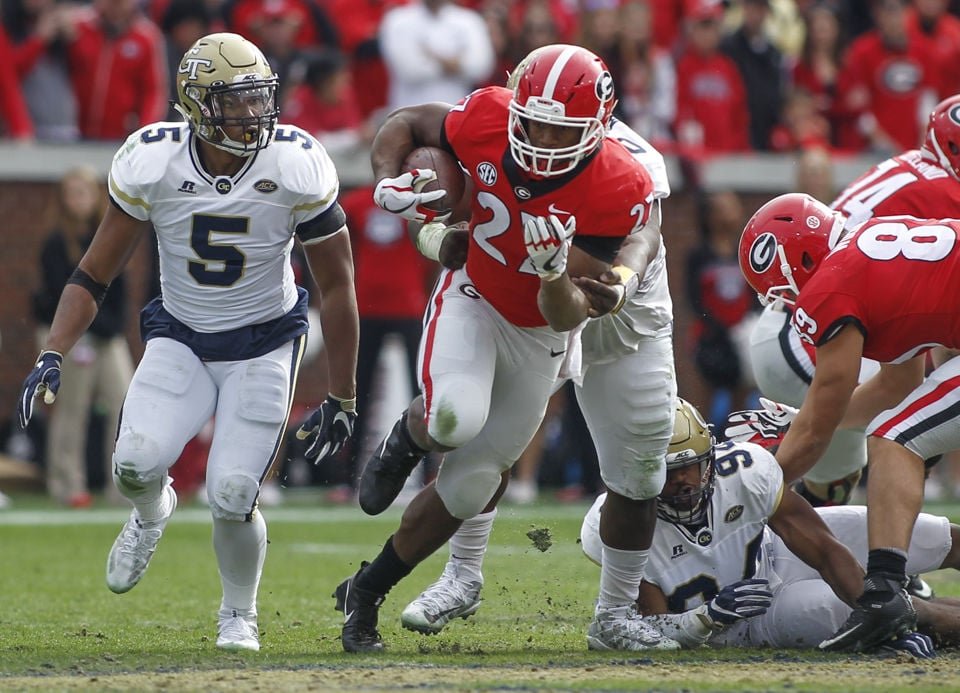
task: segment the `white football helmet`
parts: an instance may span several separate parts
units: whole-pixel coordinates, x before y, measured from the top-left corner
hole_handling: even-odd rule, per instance
[[[612,75],[600,58],[585,48],[563,44],[554,44],[537,49],[524,58],[508,79],[508,85],[514,89],[509,106],[508,135],[512,157],[522,169],[537,176],[554,177],[570,172],[588,155],[598,148],[606,134],[616,101]],[[532,145],[526,126],[531,121],[580,129],[580,137],[576,144],[567,147],[552,149]]]
[[[177,83],[179,102],[174,106],[183,116],[197,136],[210,144],[233,154],[246,157],[267,146],[270,142],[279,112],[276,102],[278,79],[271,69],[262,52],[252,43],[238,34],[228,33],[217,33],[202,37],[184,55],[178,68]],[[241,141],[233,139],[226,132],[227,127],[242,127]]]

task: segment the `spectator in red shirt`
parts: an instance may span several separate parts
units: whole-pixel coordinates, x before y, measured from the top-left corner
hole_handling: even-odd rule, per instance
[[[17,72],[15,68],[15,57],[14,50],[1,24],[0,26],[0,115],[3,121],[3,133],[5,137],[22,140],[31,139],[33,135],[33,128],[26,103],[23,97]]]
[[[167,112],[168,91],[164,41],[159,28],[141,13],[136,0],[95,0],[92,6],[74,13],[73,38],[68,48],[71,78],[79,109],[79,124],[81,136],[88,139],[119,140],[145,124],[163,120]]]
[[[405,4],[405,0],[326,0],[326,5],[340,37],[340,48],[349,59],[354,84],[363,85],[357,92],[359,106],[364,118],[376,113],[386,106],[388,87],[388,78],[379,43],[379,27],[385,12],[395,5]]]
[[[228,0],[224,3],[223,10],[228,30],[254,40],[256,35],[256,24],[261,21],[264,14],[275,16],[283,16],[297,23],[297,30],[293,40],[295,46],[299,48],[307,48],[319,46],[339,46],[336,27],[329,15],[316,3],[311,0]],[[271,66],[276,72],[276,68],[271,62]]]
[[[370,145],[374,132],[373,127],[365,122],[359,107],[345,56],[335,49],[328,49],[306,56],[307,67],[304,82],[293,87],[283,102],[282,110],[285,120],[306,130],[319,139],[327,150],[333,153],[351,149],[362,144]]]
[[[868,149],[878,153],[899,151],[916,148],[921,144],[929,114],[938,99],[938,66],[927,42],[911,38],[907,29],[906,0],[873,0],[872,13],[876,28],[857,38],[848,49],[838,81],[837,112],[843,119],[839,122],[838,143],[842,148],[856,151]]]
[[[672,53],[678,50],[682,39],[682,27],[685,14],[685,0],[653,0],[652,5],[653,39],[658,47]]]
[[[739,70],[732,60],[719,51],[723,5],[719,0],[689,0],[686,21],[687,44],[677,61],[677,103],[675,129],[679,151],[688,156],[694,157],[704,152],[725,152],[749,150],[749,115],[745,90]]]
[[[944,97],[960,91],[960,75],[957,68],[960,63],[960,18],[948,12],[948,0],[914,0],[913,5],[907,12],[907,27],[911,40],[928,41],[938,65],[938,73],[941,77],[940,94]]]
[[[836,144],[835,106],[837,81],[841,68],[843,52],[845,45],[843,24],[839,8],[830,0],[817,0],[802,14],[807,29],[800,57],[791,68],[791,81],[795,89],[802,89],[812,96],[819,115],[829,121],[831,134],[830,144]]]

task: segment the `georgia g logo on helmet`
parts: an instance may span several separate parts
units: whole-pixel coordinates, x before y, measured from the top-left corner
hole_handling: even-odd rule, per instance
[[[601,109],[614,98],[614,84],[612,75],[609,71],[604,70],[597,80],[595,85],[597,98],[601,105]]]
[[[955,125],[960,126],[960,103],[957,104],[948,109],[947,116]]]
[[[776,256],[777,241],[775,235],[769,232],[766,232],[761,234],[755,239],[750,248],[748,256],[751,269],[757,274],[761,274],[768,270],[774,263]]]

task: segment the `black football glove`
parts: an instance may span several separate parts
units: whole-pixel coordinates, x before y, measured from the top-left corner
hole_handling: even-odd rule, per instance
[[[38,359],[33,369],[28,375],[23,384],[17,406],[17,411],[20,425],[22,429],[26,428],[32,416],[35,399],[42,394],[45,404],[52,404],[55,400],[60,384],[63,355],[57,352],[45,350],[40,352]]]
[[[707,605],[707,614],[712,622],[711,627],[720,628],[733,624],[740,620],[760,615],[766,612],[772,601],[772,596],[767,579],[761,578],[751,578],[734,583],[723,588]]]
[[[357,416],[355,399],[343,400],[330,394],[325,401],[311,414],[296,433],[297,439],[307,441],[305,457],[317,465],[336,455],[352,436],[355,421]]]

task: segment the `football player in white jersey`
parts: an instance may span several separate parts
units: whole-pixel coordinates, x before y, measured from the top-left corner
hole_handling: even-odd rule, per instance
[[[639,601],[641,609],[666,634],[688,648],[701,645],[814,649],[842,625],[860,591],[867,551],[866,506],[839,506],[815,509],[784,485],[781,467],[767,450],[750,442],[715,444],[709,427],[693,406],[678,397],[674,435],[669,448],[667,481],[658,500],[658,522]],[[909,570],[919,573],[960,565],[960,529],[946,518],[921,514],[915,527],[908,560]],[[960,613],[955,600],[915,601],[922,628],[929,634],[953,642],[960,634]],[[594,563],[602,560],[598,535],[602,498],[588,511],[581,529],[582,549]],[[913,633],[895,646],[923,657],[933,653],[929,642]]]
[[[355,375],[358,341],[358,320],[350,242],[338,198],[339,182],[332,162],[318,141],[299,128],[277,124],[276,77],[258,47],[237,34],[219,33],[200,38],[183,56],[178,71],[178,108],[186,122],[159,122],[133,132],[115,155],[109,175],[110,204],[93,241],[63,293],[46,344],[24,384],[18,407],[21,426],[27,426],[36,396],[52,403],[59,386],[60,361],[90,324],[108,284],[121,271],[139,241],[153,225],[158,241],[162,295],[142,309],[141,331],[146,347],[124,403],[114,454],[114,483],[134,507],[107,558],[107,587],[119,594],[134,588],[144,574],[177,500],[167,472],[185,445],[213,415],[216,424],[206,471],[206,490],[213,518],[213,542],[223,589],[216,645],[228,649],[260,650],[256,598],[267,545],[266,525],[257,505],[260,486],[271,467],[286,426],[307,334],[307,293],[295,284],[289,254],[299,238],[322,296],[321,321],[328,355],[329,395],[297,433],[308,442],[307,456],[318,461],[336,453],[350,434],[355,416]]]
[[[583,326],[578,338],[568,340],[567,361],[555,388],[559,388],[568,377],[574,379],[576,395],[597,450],[603,482],[618,492],[607,495],[608,509],[602,550],[607,559],[600,580],[600,600],[586,638],[591,649],[643,650],[659,648],[669,641],[643,622],[632,608],[603,609],[608,604],[630,602],[643,574],[655,522],[656,499],[665,479],[664,458],[673,423],[672,411],[676,390],[672,342],[672,303],[667,283],[665,251],[660,235],[660,201],[671,194],[663,156],[627,125],[614,119],[606,136],[623,144],[651,175],[656,203],[643,233],[635,233],[623,244],[615,264],[624,275],[604,277],[606,285],[589,279],[575,280],[602,309]],[[449,542],[449,558],[441,577],[405,608],[400,619],[405,628],[425,633],[438,633],[452,618],[470,616],[480,607],[483,580],[481,565],[496,514],[496,504],[506,487],[509,471],[500,490],[482,513],[465,521]],[[519,64],[506,85],[511,87],[536,51]]]

